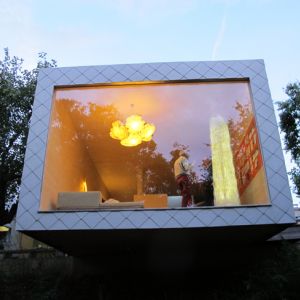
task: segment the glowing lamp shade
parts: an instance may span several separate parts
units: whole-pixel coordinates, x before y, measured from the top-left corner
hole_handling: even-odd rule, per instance
[[[141,145],[142,140],[140,136],[136,134],[130,134],[128,138],[121,140],[121,144],[124,146],[130,147],[139,145],[140,143]]]
[[[126,139],[128,137],[128,133],[126,127],[120,121],[116,121],[112,123],[112,127],[110,131],[110,136],[114,139],[120,139],[118,140]]]
[[[87,184],[86,180],[84,180],[81,182],[81,186],[80,190],[83,192],[87,192],[88,188],[87,189]]]
[[[150,141],[152,137],[153,133],[154,133],[156,128],[155,127],[153,124],[146,124],[141,132],[141,136],[143,141]]]
[[[126,119],[126,126],[130,132],[138,132],[142,130],[144,126],[144,122],[141,116],[137,115],[132,115]]]
[[[147,123],[143,120],[141,116],[137,115],[130,115],[126,120],[125,125],[119,120],[112,123],[112,127],[110,131],[110,136],[114,139],[120,140],[121,145],[128,147],[136,146],[142,143],[143,141],[146,142],[151,140],[156,128],[153,124]]]

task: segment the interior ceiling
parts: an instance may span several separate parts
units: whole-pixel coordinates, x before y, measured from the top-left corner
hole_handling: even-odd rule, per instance
[[[103,125],[97,114],[92,114],[87,118],[83,115],[72,115],[73,122],[82,144],[85,149],[86,149],[89,156],[94,165],[96,170],[107,189],[111,197],[120,200],[130,197],[136,193],[136,188],[137,184],[136,177],[136,170],[133,169],[131,165],[127,163],[128,155],[133,152],[131,148],[121,146],[120,142],[111,138],[109,134],[110,128],[103,128]],[[80,126],[80,124],[84,124],[84,126]]]

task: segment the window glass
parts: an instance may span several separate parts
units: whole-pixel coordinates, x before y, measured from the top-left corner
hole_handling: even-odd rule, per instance
[[[269,200],[258,136],[252,105],[249,83],[245,81],[223,82],[133,84],[81,87],[56,88],[54,94],[44,170],[41,200],[41,210],[57,209],[58,193],[97,191],[101,192],[102,198],[101,203],[124,203],[144,201],[146,208],[159,208],[182,207],[181,192],[185,198],[186,193],[190,193],[192,201],[188,206],[215,206],[267,204]],[[184,170],[187,174],[188,182],[178,182],[178,177]],[[181,150],[187,159],[174,166]],[[136,126],[134,130],[129,129],[130,123],[126,128],[126,120]],[[129,135],[138,145],[130,147]]]

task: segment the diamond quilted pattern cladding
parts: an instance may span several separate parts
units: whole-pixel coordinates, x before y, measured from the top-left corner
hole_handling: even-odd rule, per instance
[[[38,79],[38,83],[36,91],[21,188],[20,199],[17,215],[17,230],[24,230],[116,229],[165,228],[188,228],[251,225],[294,223],[293,209],[278,130],[263,60],[245,60],[241,61],[193,62],[182,62],[120,65],[46,69],[41,70]],[[238,79],[249,78],[253,97],[254,107],[265,165],[271,201],[271,205],[264,207],[240,207],[228,208],[188,209],[144,210],[118,211],[79,212],[60,212],[42,213],[38,212],[47,139],[52,97],[54,86],[65,85],[125,82],[139,81],[184,80],[202,79],[206,80],[219,79]]]

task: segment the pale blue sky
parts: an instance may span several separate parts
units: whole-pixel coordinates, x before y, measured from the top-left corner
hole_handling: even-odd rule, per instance
[[[129,63],[208,60],[264,59],[273,100],[281,100],[287,98],[283,90],[287,83],[300,80],[300,1],[296,0],[180,0],[30,0],[0,0],[0,57],[3,57],[3,48],[8,47],[11,54],[24,58],[26,67],[31,69],[35,66],[38,52],[47,52],[49,57],[57,60],[59,66],[72,66]]]

